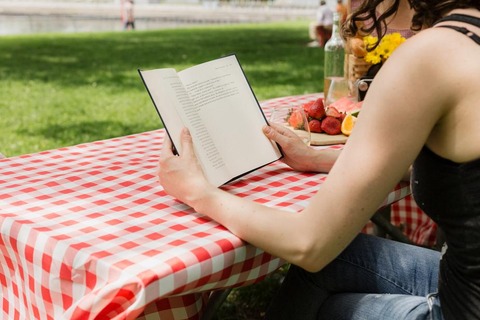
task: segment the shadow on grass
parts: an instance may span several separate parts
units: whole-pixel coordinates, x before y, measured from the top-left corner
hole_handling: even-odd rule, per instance
[[[271,302],[277,293],[290,265],[285,265],[269,275],[261,282],[249,286],[233,289],[218,311],[214,320],[263,320]]]
[[[252,82],[262,86],[279,86],[291,84],[292,76],[289,72],[294,70],[308,77],[321,67],[323,52],[306,47],[306,30],[301,26],[293,32],[282,32],[283,25],[268,24],[257,26],[246,25],[242,26],[208,27],[140,32],[61,35],[60,34],[9,38],[5,36],[0,44],[0,76],[14,80],[23,80],[57,82],[63,86],[81,86],[95,82],[101,85],[110,86],[116,90],[136,88],[144,90],[136,72],[138,68],[144,69],[176,66],[184,68],[234,52],[238,55]],[[284,65],[280,68],[275,68],[275,64]],[[320,89],[315,82],[316,91]],[[270,69],[261,68],[270,65]]]

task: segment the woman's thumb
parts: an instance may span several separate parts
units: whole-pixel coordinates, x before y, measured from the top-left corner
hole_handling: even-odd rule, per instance
[[[183,154],[184,156],[188,156],[189,157],[194,153],[193,149],[193,145],[192,138],[188,129],[189,128],[184,127],[182,130],[181,135],[181,142]]]

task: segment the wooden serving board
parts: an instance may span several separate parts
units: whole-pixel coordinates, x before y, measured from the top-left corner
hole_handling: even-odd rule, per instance
[[[318,146],[326,145],[339,144],[344,144],[347,140],[348,137],[342,134],[336,135],[330,135],[322,133],[311,133],[311,145]]]
[[[348,137],[342,134],[336,135],[330,135],[323,133],[311,133],[311,139],[310,144],[314,146],[320,146],[338,144],[343,144],[347,141]],[[302,130],[297,130],[287,125],[285,125],[289,128],[294,132],[301,136],[306,132]]]

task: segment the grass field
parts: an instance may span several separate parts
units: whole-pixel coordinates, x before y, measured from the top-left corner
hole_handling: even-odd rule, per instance
[[[308,42],[308,22],[298,22],[198,27],[151,31],[72,34],[54,34],[11,36],[0,36],[0,152],[12,156],[150,130],[162,126],[137,72],[138,67],[144,69],[166,67],[181,69],[227,54],[236,53],[259,100],[282,96],[323,91],[323,50],[305,46]]]

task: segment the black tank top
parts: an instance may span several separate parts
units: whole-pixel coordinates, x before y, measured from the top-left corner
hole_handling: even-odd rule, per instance
[[[441,157],[431,151],[428,147],[424,147],[414,162],[412,180],[412,191],[418,205],[435,221],[445,234],[447,249],[442,258],[440,265],[439,290],[442,312],[445,319],[480,319],[480,159],[465,163],[456,163]],[[469,23],[480,27],[480,19],[474,17],[454,14],[439,21],[460,21]],[[480,45],[480,37],[472,33],[466,28],[454,26],[442,26],[462,32]],[[480,103],[475,107],[480,107]]]

